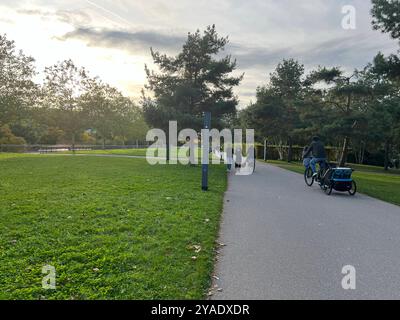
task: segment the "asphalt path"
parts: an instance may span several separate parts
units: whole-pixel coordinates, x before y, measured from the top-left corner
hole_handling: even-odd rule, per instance
[[[252,176],[242,176],[230,175],[228,190],[225,196],[219,243],[226,245],[221,247],[215,271],[212,299],[400,299],[400,207],[360,194],[352,197],[345,193],[334,193],[329,197],[316,185],[307,188],[301,175],[270,165],[258,163],[256,171]],[[343,278],[350,275],[349,270],[342,270],[346,266],[353,266],[355,270],[355,277],[345,283],[356,284],[356,289],[345,290],[342,285]]]

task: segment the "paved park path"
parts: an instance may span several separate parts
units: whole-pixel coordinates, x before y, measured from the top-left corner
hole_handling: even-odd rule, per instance
[[[213,299],[386,299],[400,298],[400,207],[358,194],[354,198],[346,194],[335,193],[330,197],[324,194],[318,186],[307,187],[301,175],[269,165],[258,163],[256,172],[251,176],[240,176],[230,175],[228,190],[225,197],[224,209],[219,241],[225,244],[221,249],[215,272],[218,279],[214,284],[223,290],[215,293]],[[346,264],[356,267],[356,290],[344,290],[341,284],[343,276],[342,269]]]

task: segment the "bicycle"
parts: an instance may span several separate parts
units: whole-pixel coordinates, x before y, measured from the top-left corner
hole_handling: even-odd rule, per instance
[[[305,183],[310,187],[314,184],[314,181],[319,182],[322,189],[321,182],[327,171],[327,170],[331,168],[330,164],[326,161],[322,162],[319,162],[319,169],[316,176],[314,176],[314,172],[312,170],[310,165],[306,166],[306,168],[304,174]]]

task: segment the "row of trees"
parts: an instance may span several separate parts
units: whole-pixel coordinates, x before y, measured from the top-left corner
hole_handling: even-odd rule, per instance
[[[221,54],[228,43],[228,38],[218,36],[215,26],[209,26],[202,32],[189,33],[181,52],[173,57],[151,50],[152,58],[159,71],[153,71],[145,67],[148,81],[138,107],[116,89],[95,78],[89,76],[85,69],[76,67],[70,59],[45,69],[45,82],[40,86],[32,82],[35,75],[34,60],[20,52],[16,52],[14,43],[0,36],[0,143],[25,140],[30,143],[52,143],[64,140],[74,144],[77,140],[100,139],[104,143],[118,140],[124,143],[133,139],[143,139],[148,127],[162,128],[167,133],[169,120],[177,120],[180,128],[201,129],[203,112],[212,111],[214,128],[254,128],[260,142],[266,138],[278,146],[282,157],[288,144],[287,160],[292,161],[292,145],[307,145],[312,135],[320,135],[328,145],[339,147],[341,151],[338,159],[343,166],[350,153],[352,160],[361,163],[372,163],[371,154],[382,154],[382,162],[388,167],[390,157],[398,157],[400,132],[400,58],[396,55],[385,56],[380,53],[364,68],[349,74],[336,67],[320,67],[306,74],[303,64],[293,59],[282,60],[270,76],[269,83],[256,89],[256,102],[237,113],[238,99],[232,90],[241,83],[243,75],[232,75],[236,68],[236,61],[229,55]],[[400,38],[399,1],[373,0],[373,28],[389,33],[396,40]]]
[[[309,143],[311,136],[318,134],[325,140],[326,144],[340,148],[338,160],[342,166],[347,161],[350,149],[353,161],[373,163],[372,154],[379,158],[382,149],[382,161],[378,159],[375,163],[384,162],[387,169],[391,155],[398,158],[400,131],[400,60],[396,54],[386,57],[380,53],[363,70],[356,70],[351,74],[346,73],[338,67],[320,67],[306,74],[303,65],[294,59],[283,60],[271,75],[268,84],[258,87],[256,93],[256,102],[239,112],[235,112],[238,101],[233,92],[233,88],[239,85],[243,75],[235,77],[230,74],[236,69],[236,61],[229,56],[222,57],[221,53],[229,39],[218,36],[214,26],[210,26],[202,34],[198,31],[189,35],[181,53],[173,58],[151,50],[154,62],[158,67],[159,73],[146,69],[148,81],[147,89],[153,93],[152,97],[143,96],[142,102],[145,118],[149,125],[167,130],[169,120],[177,120],[182,127],[200,129],[202,112],[212,110],[214,127],[230,127],[255,128],[259,142],[266,139],[278,146],[281,158],[284,159],[284,149],[289,145],[287,159],[291,161],[293,144],[304,145]],[[400,34],[399,21],[399,1],[373,0],[373,28],[389,33],[397,40]]]
[[[340,146],[339,163],[343,166],[348,158],[349,149],[352,149],[352,160],[360,163],[369,162],[376,164],[380,159],[371,159],[371,153],[383,155],[383,164],[387,170],[391,158],[400,158],[400,58],[393,54],[387,57],[379,52],[370,64],[361,70],[356,70],[351,74],[346,74],[338,67],[331,68],[321,67],[305,75],[304,66],[294,59],[285,60],[278,65],[275,71],[271,74],[269,83],[258,88],[256,102],[240,113],[241,125],[255,127],[260,139],[270,138],[280,150],[280,157],[283,158],[283,145],[289,145],[287,157],[288,161],[292,160],[292,143],[305,145],[312,135],[319,135],[331,146]],[[400,1],[373,0],[373,29],[389,32],[396,41],[400,38]],[[370,159],[366,159],[366,155],[370,155]]]
[[[35,83],[34,79],[37,75],[34,64],[36,60],[15,49],[15,44],[4,35],[0,35],[0,144],[22,144],[26,143],[35,144],[39,143],[44,144],[69,143],[73,145],[77,142],[96,143],[100,141],[104,144],[108,142],[122,144],[138,139],[144,140],[147,129],[146,125],[140,108],[115,88],[103,83],[98,77],[91,77],[84,68],[79,68],[70,60],[63,61],[44,70],[45,79],[41,85]]]
[[[388,59],[379,53],[373,61],[360,71],[356,70],[352,75],[346,75],[338,68],[330,68],[320,67],[308,74],[304,74],[304,67],[298,61],[291,59],[282,61],[271,75],[269,84],[258,88],[256,102],[241,112],[240,116],[241,126],[255,127],[259,140],[268,139],[277,145],[282,159],[284,146],[289,146],[287,157],[288,161],[292,160],[292,144],[306,145],[310,140],[312,135],[320,135],[328,145],[340,146],[341,152],[338,160],[343,166],[348,158],[348,152],[351,147],[353,160],[364,164],[366,152],[384,150],[384,158],[385,168],[389,165],[390,156],[398,157],[400,133],[400,80],[398,76],[392,76],[388,74]]]
[[[244,75],[236,76],[230,75],[236,68],[236,61],[231,59],[230,54],[224,57],[216,58],[225,47],[228,42],[228,37],[218,37],[215,26],[213,25],[206,28],[203,34],[198,30],[194,33],[189,33],[181,53],[174,57],[170,57],[164,54],[151,50],[154,63],[158,68],[158,72],[152,71],[145,67],[148,83],[144,88],[153,94],[148,97],[143,89],[142,105],[145,119],[150,126],[162,129],[168,134],[169,121],[174,120],[178,122],[178,130],[189,128],[200,131],[203,124],[203,113],[207,111],[212,112],[213,128],[220,128],[229,126],[235,118],[238,99],[233,93],[233,88],[239,85]],[[167,161],[169,158],[169,147],[167,143]]]

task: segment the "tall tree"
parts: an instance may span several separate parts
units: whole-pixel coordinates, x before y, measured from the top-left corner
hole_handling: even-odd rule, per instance
[[[32,80],[35,73],[34,60],[31,56],[27,56],[21,51],[17,51],[15,45],[14,41],[8,40],[6,35],[0,35],[0,126],[3,125],[8,124],[18,119],[24,118],[26,108],[33,104],[39,90]]]
[[[371,13],[373,17],[372,23],[374,30],[379,30],[384,33],[389,33],[393,39],[400,40],[400,0],[372,0],[373,6],[371,10]],[[395,54],[390,54],[385,60],[381,60],[380,66],[375,66],[381,68],[381,70],[391,77],[400,77],[400,57]]]
[[[301,108],[303,96],[303,86],[304,66],[294,59],[287,59],[278,64],[274,72],[270,74],[270,81],[266,86],[257,88],[256,99],[256,103],[252,105],[245,111],[241,113],[242,117],[246,118],[247,125],[254,127],[260,137],[272,139],[277,146],[281,159],[283,159],[283,153],[284,145],[289,145],[287,161],[292,161],[292,149],[294,133],[299,124],[299,117],[298,108]]]
[[[285,107],[282,100],[271,92],[271,90],[265,87],[258,87],[256,95],[256,102],[240,112],[241,121],[243,126],[253,128],[255,129],[257,139],[268,139],[276,145],[279,155],[280,160],[284,160],[284,147],[286,144],[288,136],[288,132],[287,125],[291,126],[291,124],[286,117]]]
[[[359,106],[360,98],[369,94],[369,88],[357,80],[358,71],[347,77],[339,68],[334,68],[328,69],[324,67],[320,67],[317,71],[313,71],[309,76],[307,80],[314,84],[321,82],[331,86],[323,90],[318,90],[321,94],[321,98],[328,107],[336,113],[336,116],[333,123],[329,124],[332,128],[331,132],[343,138],[342,150],[339,161],[340,166],[344,166],[347,160],[349,146],[351,139],[358,124],[359,112]]]
[[[98,79],[91,79],[88,81],[89,85],[89,89],[81,97],[81,102],[83,107],[83,111],[91,127],[96,130],[96,135],[102,140],[103,148],[105,148],[106,142],[109,138],[111,140],[115,135],[114,131],[121,116],[121,109],[124,108],[126,101],[122,94],[115,88],[103,83]]]
[[[107,140],[113,140],[119,137],[125,143],[127,140],[135,132],[136,125],[141,125],[140,120],[140,111],[129,98],[123,96],[123,94],[115,88],[103,83],[98,78],[88,80],[89,85],[88,90],[81,98],[84,112],[90,126],[97,131],[96,133],[102,140],[104,148]]]
[[[149,128],[145,121],[142,109],[129,99],[126,103],[127,103],[127,108],[124,108],[121,116],[122,116],[116,127],[115,134],[122,139],[124,143],[129,143],[134,144],[140,141],[144,141]]]
[[[45,69],[45,80],[43,90],[45,99],[44,102],[48,107],[57,109],[57,121],[58,127],[64,131],[70,139],[73,149],[75,146],[76,140],[78,136],[82,131],[86,124],[86,120],[83,116],[83,106],[81,98],[89,89],[89,78],[85,68],[79,68],[74,64],[72,60],[66,60]]]
[[[243,76],[232,76],[231,74],[236,68],[236,62],[228,55],[220,59],[219,55],[228,42],[228,38],[219,36],[214,25],[206,28],[202,34],[198,29],[195,33],[189,33],[181,51],[175,58],[151,50],[152,57],[155,65],[159,67],[159,72],[150,71],[146,66],[148,84],[144,87],[153,93],[153,98],[146,97],[144,93],[142,101],[145,119],[151,126],[160,128],[166,131],[170,120],[177,120],[179,128],[192,128],[199,131],[202,125],[202,114],[206,111],[211,111],[213,116],[213,126],[218,127],[223,126],[223,120],[227,116],[235,113],[238,101],[232,89],[239,84]]]
[[[400,39],[400,0],[372,0],[373,7],[372,7],[371,11],[373,18],[372,25],[375,30],[380,30],[385,33],[390,33],[391,37],[395,39]]]
[[[304,85],[302,77],[304,76],[304,66],[294,59],[284,59],[282,63],[279,63],[274,73],[271,74],[270,81],[270,87],[273,93],[282,99],[284,107],[284,117],[285,123],[284,127],[287,131],[288,155],[287,159],[289,163],[292,161],[292,151],[294,130],[296,129],[299,123],[298,118],[298,108],[301,104],[303,89]]]
[[[390,158],[390,152],[394,144],[399,141],[400,135],[400,79],[393,78],[390,74],[386,73],[387,69],[382,67],[386,62],[385,57],[380,52],[374,59],[373,63],[368,64],[360,75],[361,80],[365,82],[371,88],[372,98],[369,102],[367,108],[367,115],[369,126],[368,131],[370,138],[380,143],[377,145],[383,145],[384,153],[384,168],[388,171]]]
[[[270,87],[273,93],[278,96],[282,98],[287,102],[294,105],[295,100],[300,98],[302,93],[303,86],[304,66],[297,61],[293,59],[285,59],[280,63],[278,64],[274,72],[270,74]]]

